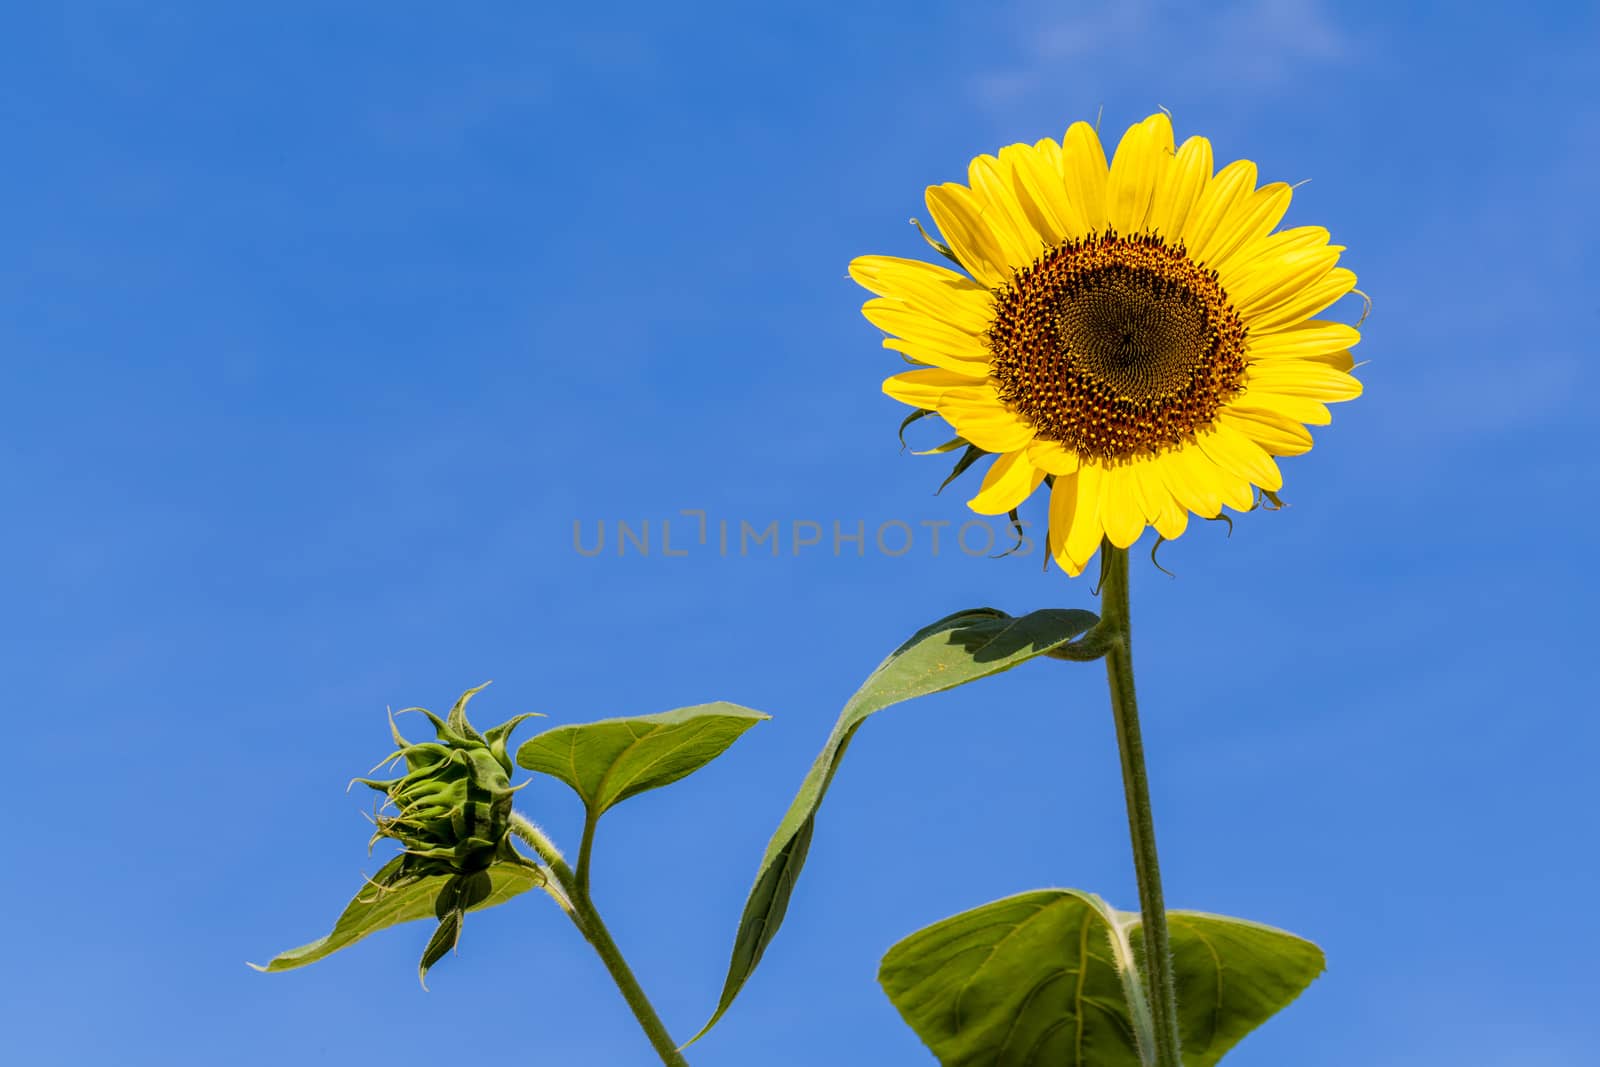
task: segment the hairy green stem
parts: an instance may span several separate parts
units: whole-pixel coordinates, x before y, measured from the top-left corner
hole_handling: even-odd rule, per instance
[[[569,896],[572,873],[566,864],[562,853],[537,825],[518,812],[513,811],[510,817],[510,828],[519,837],[530,845],[546,866],[546,883],[544,889],[570,917],[574,915],[574,905]]]
[[[1136,701],[1132,661],[1127,552],[1105,541],[1100,551],[1104,554],[1101,623],[1110,627],[1115,636],[1106,649],[1105,658],[1111,701],[1119,745],[1130,834],[1141,907],[1146,991],[1154,1021],[1154,1067],[1181,1067],[1175,982],[1159,867],[1151,803]]]
[[[513,831],[533,848],[547,864],[572,905],[567,915],[600,957],[656,1052],[667,1067],[688,1067],[688,1062],[682,1055],[633,974],[594,906],[588,890],[588,863],[593,837],[593,820],[587,820],[579,860],[580,876],[574,873],[552,841],[533,823],[519,813],[512,813],[511,824]]]
[[[670,1067],[688,1067],[688,1062],[681,1053],[640,986],[590,900],[581,894],[574,902],[581,921],[579,928],[601,958],[662,1062]]]
[[[510,828],[516,835],[529,844],[546,864],[561,885],[562,889],[570,893],[574,878],[573,873],[560,850],[541,828],[519,812],[513,811],[510,816]]]

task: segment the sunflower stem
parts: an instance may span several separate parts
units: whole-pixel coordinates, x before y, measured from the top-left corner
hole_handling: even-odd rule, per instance
[[[682,1055],[639,984],[588,896],[584,893],[574,900],[575,910],[574,921],[600,957],[659,1057],[667,1067],[688,1067],[688,1062]]]
[[[1181,1067],[1175,982],[1157,852],[1151,802],[1136,702],[1132,664],[1127,551],[1113,546],[1108,540],[1101,546],[1104,559],[1101,618],[1114,632],[1105,654],[1111,704],[1117,732],[1133,856],[1141,907],[1145,989],[1154,1023],[1154,1067]]]
[[[580,860],[581,880],[573,871],[554,844],[533,822],[514,812],[510,825],[518,836],[529,843],[547,864],[572,904],[568,916],[601,959],[658,1056],[667,1067],[689,1067],[628,965],[593,904],[588,887],[588,859],[593,837],[592,819],[586,825]]]

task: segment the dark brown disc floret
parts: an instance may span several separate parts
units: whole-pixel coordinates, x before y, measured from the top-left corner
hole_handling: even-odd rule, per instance
[[[1121,236],[1111,231],[1055,246],[997,290],[993,320],[986,336],[1000,398],[1033,426],[1037,437],[1055,441],[1084,457],[1113,462],[1165,451],[1212,424],[1222,406],[1244,388],[1245,327],[1218,282],[1217,274],[1192,262],[1181,245],[1171,246],[1155,235]]]

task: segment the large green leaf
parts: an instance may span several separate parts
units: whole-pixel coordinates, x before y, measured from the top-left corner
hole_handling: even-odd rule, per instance
[[[436,900],[440,891],[450,879],[447,874],[418,879],[395,888],[381,889],[370,883],[359,892],[339,917],[332,931],[325,937],[280,954],[264,965],[249,964],[257,970],[271,972],[289,970],[315,962],[379,930],[409,921],[436,918]],[[543,884],[543,875],[535,868],[499,863],[488,872],[492,885],[489,895],[469,909],[476,910],[497,905]],[[371,880],[378,883],[398,870],[402,858],[396,856]]]
[[[1087,611],[1047,609],[1016,618],[991,608],[958,612],[919,631],[878,666],[844,708],[830,736],[769,843],[739,923],[727,976],[714,1014],[690,1042],[704,1035],[726,1013],[778,930],[807,853],[818,808],[856,730],[873,713],[914,697],[940,692],[1009,669],[1063,645],[1089,630],[1098,619]]]
[[[1186,1067],[1210,1067],[1245,1036],[1299,996],[1325,969],[1325,957],[1319,946],[1280,929],[1240,919],[1198,912],[1176,911],[1168,913],[1169,933],[1178,989],[1179,1026]],[[1142,924],[1134,925],[1134,947],[1142,960]]]
[[[612,719],[554,728],[520,745],[516,760],[522,768],[555,776],[570,785],[583,799],[591,819],[597,819],[604,811],[633,795],[676,782],[722,754],[747,729],[770,716],[734,704],[719,702],[645,716]]]
[[[946,1067],[1140,1067],[1140,1033],[1149,1048],[1149,1024],[1137,962],[1143,956],[1139,914],[1116,911],[1095,895],[1053,888],[1005,898],[932,925],[897,943],[884,957],[878,979],[902,1016]],[[1180,911],[1168,912],[1185,1067],[1212,1067],[1244,1036],[1299,995],[1324,969],[1323,955],[1315,945],[1278,929],[1220,916]]]

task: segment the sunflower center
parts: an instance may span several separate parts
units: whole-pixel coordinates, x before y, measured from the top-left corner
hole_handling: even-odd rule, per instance
[[[1190,261],[1182,246],[1169,246],[1153,234],[1125,237],[1109,232],[1055,246],[996,291],[994,316],[986,338],[992,354],[991,370],[1003,402],[1033,425],[1037,437],[1058,442],[1083,457],[1115,462],[1172,448],[1213,422],[1221,406],[1243,389],[1245,328],[1212,272]]]

